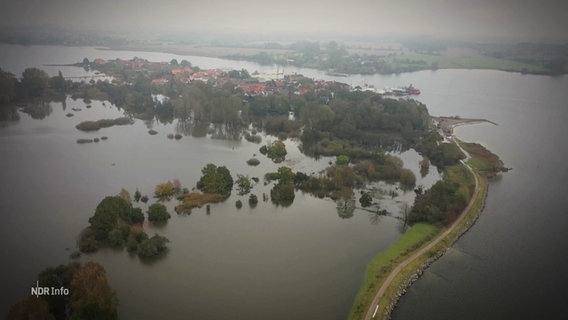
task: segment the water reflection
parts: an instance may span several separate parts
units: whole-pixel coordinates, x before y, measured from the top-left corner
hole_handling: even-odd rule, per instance
[[[33,119],[37,119],[39,120],[44,119],[51,114],[53,110],[50,102],[43,100],[35,100],[33,101],[29,101],[21,110],[21,111],[30,115]]]
[[[16,121],[20,119],[20,117],[16,106],[9,106],[5,107],[1,107],[0,110],[0,121]]]
[[[336,319],[345,318],[369,258],[399,237],[394,219],[373,213],[368,216],[355,214],[355,199],[346,196],[340,203],[296,192],[293,207],[274,206],[269,200],[269,187],[258,184],[255,191],[263,201],[258,203],[253,214],[244,214],[248,208],[244,205],[240,214],[235,214],[234,201],[207,206],[188,216],[174,215],[168,225],[160,229],[174,244],[170,252],[154,261],[143,261],[134,256],[105,249],[90,257],[103,263],[119,295],[121,317],[142,319],[159,318],[255,318]],[[137,186],[145,194],[151,194],[155,182],[172,177],[197,181],[199,170],[206,162],[214,161],[229,166],[231,171],[252,175],[276,170],[278,166],[264,159],[258,167],[249,167],[245,163],[260,146],[241,139],[246,125],[212,126],[206,119],[181,110],[174,120],[154,119],[148,123],[157,131],[178,133],[188,137],[175,144],[160,136],[153,138],[146,134],[146,123],[137,119],[133,126],[105,128],[103,132],[111,137],[108,143],[78,147],[74,140],[93,135],[75,130],[74,126],[80,121],[120,117],[115,106],[106,108],[98,101],[92,101],[92,109],[87,109],[83,100],[66,100],[66,106],[53,105],[53,109],[40,125],[26,116],[19,122],[17,130],[26,133],[24,145],[20,141],[23,137],[6,133],[1,144],[7,170],[2,171],[2,180],[12,187],[4,191],[12,201],[2,202],[2,212],[7,212],[5,225],[19,225],[26,234],[43,234],[48,230],[47,238],[36,236],[22,242],[7,226],[0,234],[7,235],[7,254],[13,257],[13,267],[6,268],[9,292],[20,290],[28,274],[35,274],[37,270],[67,258],[67,253],[58,254],[60,247],[73,243],[77,233],[88,221],[87,215],[109,190],[124,186],[132,190]],[[289,156],[285,164],[305,172],[320,172],[332,158],[323,157],[319,162],[297,151],[297,141],[286,140]],[[388,196],[377,200],[395,216],[397,201],[412,201],[407,193],[399,192],[395,198]],[[145,287],[159,294],[148,296],[133,296],[129,292],[143,278]],[[218,138],[243,140],[239,144],[210,139],[195,139],[191,137],[207,137],[209,132]],[[42,135],[33,130],[39,126],[49,126],[57,135]],[[70,119],[66,118],[63,111],[73,107],[83,109]],[[17,173],[23,167],[28,168],[28,180],[23,181]],[[31,161],[39,156],[45,159],[44,166],[37,168]],[[227,304],[231,314],[227,314],[217,306],[220,299]],[[266,295],[267,285],[277,289],[273,295]],[[25,195],[34,192],[34,202],[26,201]],[[10,153],[16,143],[20,144],[17,155]],[[152,154],[168,154],[168,157],[154,157],[146,151],[153,150]],[[33,272],[20,268],[29,265]],[[340,273],[336,270],[338,265],[344,266]],[[174,304],[177,308],[161,308]],[[291,310],[295,313],[292,317],[286,313]],[[89,184],[76,184],[87,180]],[[149,225],[154,232],[159,229]]]
[[[349,188],[342,188],[338,193],[338,198],[336,202],[337,213],[340,218],[344,219],[348,219],[353,217],[353,213],[356,207],[353,189]]]

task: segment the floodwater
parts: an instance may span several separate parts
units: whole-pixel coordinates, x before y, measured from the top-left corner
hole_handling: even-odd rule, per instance
[[[463,140],[479,142],[502,157],[506,165],[514,169],[491,183],[486,208],[475,226],[410,289],[393,315],[395,319],[456,319],[550,318],[568,313],[562,290],[568,286],[566,248],[568,244],[568,198],[564,196],[568,175],[565,163],[568,132],[568,78],[525,75],[486,70],[438,70],[386,76],[355,76],[335,78],[315,70],[290,67],[290,71],[321,79],[331,79],[356,85],[371,84],[378,88],[412,84],[423,91],[417,99],[425,103],[432,114],[490,119],[500,125],[483,124],[455,129]],[[356,211],[351,219],[342,219],[336,214],[335,202],[297,193],[293,205],[285,209],[264,201],[251,210],[245,200],[243,208],[236,211],[234,202],[240,197],[235,194],[224,203],[212,205],[210,214],[199,208],[189,216],[174,215],[165,227],[146,226],[150,234],[157,232],[171,239],[170,251],[163,259],[147,265],[123,252],[105,250],[81,259],[102,262],[120,300],[120,318],[277,319],[345,319],[369,260],[400,236],[398,220],[382,216],[375,225],[368,213]],[[166,139],[166,134],[175,132],[175,124],[165,125],[138,121],[132,126],[108,128],[88,135],[73,128],[79,121],[120,116],[118,109],[95,102],[88,111],[81,102],[67,101],[67,112],[73,105],[83,109],[71,118],[65,118],[62,104],[53,104],[51,115],[40,121],[21,114],[21,121],[0,126],[0,151],[2,155],[0,178],[0,211],[4,217],[0,235],[5,263],[0,267],[4,279],[0,311],[5,313],[11,303],[26,296],[37,273],[46,266],[67,262],[77,235],[104,196],[117,193],[122,188],[150,195],[155,184],[177,178],[190,189],[200,176],[200,169],[208,162],[227,166],[231,172],[259,176],[278,167],[261,156],[260,167],[248,167],[245,163],[260,147],[249,142],[186,137],[178,141]],[[157,53],[106,51],[90,48],[1,46],[0,67],[19,75],[27,65],[40,67],[46,63],[68,63],[101,57],[131,59],[134,55],[154,61],[187,60],[202,68],[231,68],[267,72],[273,68],[245,62]],[[316,171],[326,166],[327,159],[314,160],[301,156],[294,142],[288,141],[289,162],[295,170]],[[402,155],[406,166],[417,172],[418,157],[410,152]],[[84,145],[75,144],[77,138],[108,136],[110,140]],[[252,191],[259,196],[271,188],[260,183]],[[427,185],[435,180],[435,168],[425,180],[417,182]],[[384,200],[385,207],[396,208],[400,202]],[[45,67],[52,76],[64,67]],[[155,137],[147,134],[149,126],[160,132]],[[61,70],[66,75],[83,71]],[[173,212],[174,201],[167,206]]]
[[[490,119],[500,125],[484,124],[460,127],[455,130],[457,136],[467,141],[480,142],[499,155],[512,170],[491,182],[485,208],[476,224],[437,262],[432,265],[401,300],[393,315],[395,320],[414,319],[560,319],[568,315],[568,306],[565,302],[565,291],[568,286],[568,259],[564,253],[568,247],[568,198],[565,194],[567,190],[568,170],[565,161],[568,154],[568,77],[552,77],[525,75],[491,71],[456,71],[443,72],[437,79],[437,95],[426,90],[425,102],[433,114]]]
[[[176,121],[167,124],[137,120],[133,125],[111,127],[87,133],[74,129],[80,121],[120,117],[123,113],[108,102],[93,101],[90,108],[82,101],[69,98],[63,103],[52,103],[44,109],[43,119],[35,119],[22,112],[18,122],[3,123],[0,127],[0,151],[2,158],[0,210],[3,216],[1,231],[4,261],[2,272],[5,287],[2,291],[2,312],[6,313],[10,304],[27,296],[38,272],[46,267],[68,262],[78,234],[87,224],[100,200],[125,188],[132,194],[137,188],[144,194],[151,196],[155,184],[178,178],[185,187],[193,188],[201,175],[201,169],[208,163],[227,166],[233,175],[242,174],[261,178],[251,191],[261,200],[255,208],[250,208],[247,196],[238,196],[235,191],[226,202],[211,205],[210,212],[205,209],[194,209],[191,215],[176,215],[173,209],[177,201],[166,203],[173,218],[164,226],[145,225],[148,234],[158,233],[170,238],[169,252],[162,258],[148,264],[125,252],[108,249],[82,257],[81,261],[95,260],[103,265],[120,301],[119,316],[125,319],[242,319],[261,318],[284,319],[343,319],[347,316],[369,260],[399,237],[402,229],[397,218],[404,204],[413,202],[414,193],[400,190],[394,199],[385,195],[380,205],[393,213],[392,217],[377,217],[366,211],[356,210],[348,220],[339,216],[334,201],[297,192],[291,207],[276,206],[269,201],[263,202],[263,194],[269,195],[271,184],[264,186],[262,177],[283,164],[307,173],[318,172],[327,167],[330,158],[311,159],[301,154],[296,141],[286,140],[288,154],[285,162],[276,165],[258,152],[260,145],[251,142],[186,136],[179,140],[168,139],[167,135],[185,127]],[[400,155],[407,167],[418,173],[419,155],[411,150]],[[417,182],[429,188],[439,177],[434,167],[423,180],[417,173]],[[60,57],[78,48],[50,47],[44,50],[51,55],[58,49]],[[77,144],[76,139],[109,137],[97,143]],[[251,168],[245,162],[256,154],[262,164]],[[397,186],[380,185],[386,195]],[[234,205],[239,198],[245,205],[239,211]],[[276,138],[263,135],[263,144]],[[149,128],[159,131],[157,135],[148,135]],[[34,47],[20,47],[24,51],[38,49]]]

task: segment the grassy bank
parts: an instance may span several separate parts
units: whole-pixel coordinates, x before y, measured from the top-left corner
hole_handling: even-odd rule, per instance
[[[349,319],[363,319],[378,290],[383,282],[394,268],[401,262],[433,238],[440,232],[441,228],[432,225],[419,223],[414,225],[386,250],[378,254],[369,264],[366,271],[362,285],[358,293],[350,314]]]
[[[478,175],[479,181],[479,192],[471,208],[465,213],[465,217],[456,226],[444,239],[431,248],[424,254],[417,258],[406,266],[395,278],[380,300],[378,305],[380,306],[375,319],[388,319],[391,312],[401,295],[405,293],[406,288],[412,284],[423,272],[429,265],[443,255],[446,250],[462,235],[472,226],[477,219],[480,212],[483,208],[487,190],[487,179]],[[354,319],[363,319],[364,315],[360,318],[351,318]],[[446,229],[441,229],[441,233]]]
[[[402,262],[420,250],[448,229],[428,224],[415,224],[398,240],[386,250],[377,255],[369,264],[363,282],[354,302],[349,319],[364,319],[379,289],[393,270]],[[434,261],[466,231],[470,228],[477,218],[478,213],[482,210],[486,194],[487,180],[475,172],[478,178],[478,193],[470,208],[454,228],[440,241],[426,252],[412,261],[401,270],[390,284],[380,299],[376,319],[387,318],[399,297],[405,290],[422,272],[428,265]],[[468,199],[475,192],[470,188],[474,183],[474,177],[464,165],[458,165],[447,168],[445,178],[460,183],[460,192],[468,193]]]
[[[499,157],[481,145],[476,143],[470,143],[461,141],[456,139],[459,144],[471,157],[468,161],[468,164],[480,174],[488,178],[494,177],[497,174],[501,172],[507,172],[509,169],[504,166],[504,164]]]

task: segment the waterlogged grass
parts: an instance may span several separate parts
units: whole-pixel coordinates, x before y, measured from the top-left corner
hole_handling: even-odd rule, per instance
[[[440,227],[427,224],[419,223],[414,225],[386,250],[377,255],[369,264],[362,284],[351,311],[349,319],[363,319],[378,290],[385,279],[398,264],[412,254],[412,253],[437,235],[441,229]]]
[[[471,157],[468,161],[468,164],[482,175],[486,177],[491,177],[495,176],[498,172],[504,172],[508,171],[499,157],[481,145],[476,143],[469,143],[461,141],[458,141],[461,147],[469,153]]]
[[[182,202],[177,206],[175,207],[175,211],[180,214],[184,213],[187,214],[191,213],[191,209],[196,207],[200,208],[204,205],[210,203],[216,203],[222,201],[227,197],[222,196],[224,195],[207,193],[192,192],[183,196],[180,200]]]

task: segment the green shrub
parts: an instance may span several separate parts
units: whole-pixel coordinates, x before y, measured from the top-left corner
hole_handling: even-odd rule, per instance
[[[174,196],[176,192],[175,187],[173,182],[169,181],[167,181],[167,182],[156,185],[154,191],[154,196],[160,200],[161,201],[168,201]]]
[[[239,195],[243,195],[249,193],[252,187],[252,184],[248,176],[240,175],[242,174],[237,174],[237,181],[236,179],[237,188]]]
[[[97,240],[93,231],[90,227],[87,227],[80,233],[79,238],[77,242],[78,247],[81,252],[88,253],[97,251],[99,248],[100,244]]]
[[[345,155],[340,155],[336,157],[336,159],[335,163],[338,165],[345,165],[349,163],[350,161],[349,157]]]
[[[259,160],[256,158],[252,158],[246,161],[246,163],[250,166],[256,166],[260,164],[260,160]]]
[[[369,207],[372,203],[372,198],[370,194],[366,192],[362,192],[359,201],[362,207]]]
[[[401,187],[405,190],[409,190],[414,188],[416,182],[416,178],[414,174],[411,170],[407,169],[402,169],[400,173],[400,183]]]
[[[206,193],[226,195],[230,194],[233,186],[233,179],[231,175],[229,170],[224,166],[218,167],[214,165],[209,163],[202,170],[202,176],[197,184],[197,188]]]
[[[161,203],[155,203],[151,205],[150,206],[148,210],[148,220],[151,221],[156,222],[160,222],[167,221],[171,217],[167,210],[166,206]]]
[[[249,197],[249,201],[248,199],[249,204],[251,207],[255,207],[258,203],[258,197],[254,194],[250,194]]]
[[[137,207],[138,208],[132,208],[131,215],[131,222],[132,224],[141,223],[145,220],[145,217],[143,213],[142,209]]]
[[[138,247],[138,256],[145,258],[149,258],[154,257],[162,253],[167,250],[166,243],[170,242],[166,237],[160,236],[156,234],[152,238],[148,239],[142,241]]]

